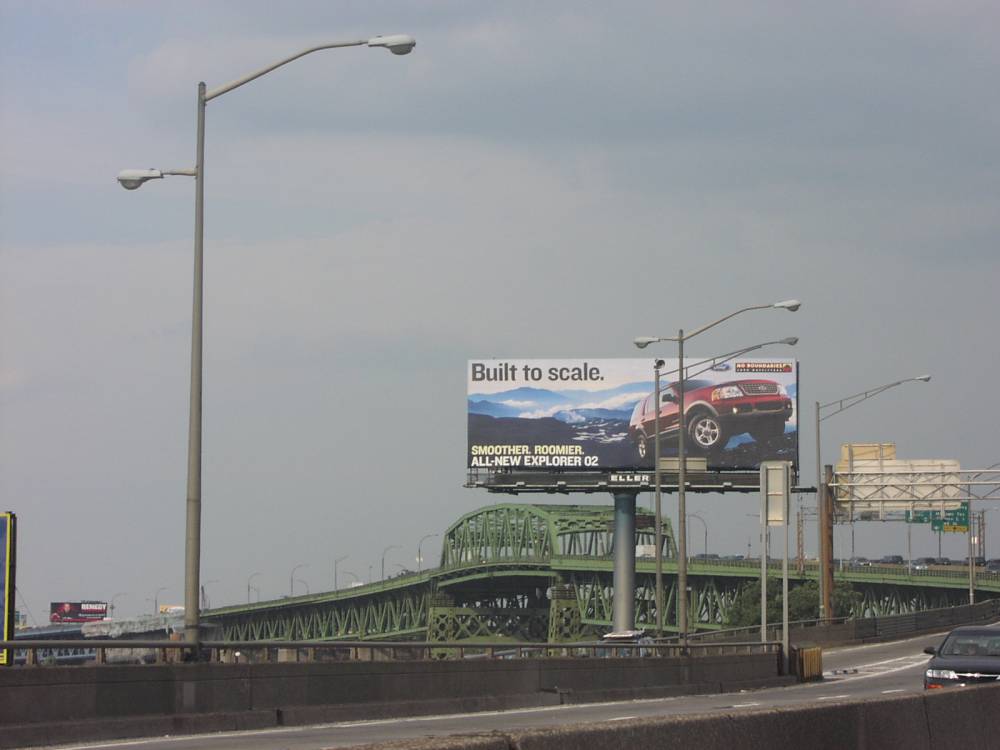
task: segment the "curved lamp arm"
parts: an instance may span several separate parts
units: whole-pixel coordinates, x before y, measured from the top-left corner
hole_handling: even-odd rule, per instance
[[[931,375],[922,375],[924,376],[913,377],[893,382],[865,391],[820,405],[817,407],[821,410],[836,406],[839,408],[820,418],[820,422],[824,420],[848,409],[891,388],[910,382],[927,382],[931,380]]]

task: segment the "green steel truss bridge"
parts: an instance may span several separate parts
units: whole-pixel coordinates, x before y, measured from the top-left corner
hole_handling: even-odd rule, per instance
[[[502,504],[481,508],[462,517],[445,532],[438,568],[348,589],[204,611],[202,618],[221,627],[224,640],[379,640],[559,642],[593,639],[610,630],[612,621],[613,513],[612,506]],[[862,596],[855,617],[885,616],[968,603],[968,569],[906,572],[903,567],[868,567],[836,572],[837,580],[849,581]],[[689,609],[693,630],[719,629],[742,587],[759,578],[759,560],[692,560],[688,565]],[[636,626],[653,629],[656,621],[653,513],[637,508],[636,545],[643,545],[636,567]],[[669,520],[664,518],[665,625],[676,631],[676,550]],[[980,574],[977,578],[977,598],[994,598],[1000,591],[1000,575]],[[798,572],[790,561],[792,583],[817,578],[815,563]],[[780,576],[780,562],[772,564],[772,575]]]

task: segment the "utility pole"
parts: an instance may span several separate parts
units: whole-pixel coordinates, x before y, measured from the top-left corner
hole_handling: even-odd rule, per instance
[[[825,480],[819,487],[819,499],[821,538],[820,567],[821,585],[821,617],[828,619],[833,617],[832,603],[833,577],[833,509],[832,495],[833,469],[829,464],[824,467]]]
[[[797,549],[797,571],[799,576],[803,576],[805,568],[804,545],[804,521],[801,507],[797,510],[796,525]]]

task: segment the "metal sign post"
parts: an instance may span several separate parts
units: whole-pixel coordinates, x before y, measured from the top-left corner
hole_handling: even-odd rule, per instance
[[[761,586],[761,631],[762,641],[766,640],[767,572],[767,526],[784,526],[784,545],[782,567],[782,646],[784,670],[787,675],[789,667],[789,610],[788,606],[789,586],[788,564],[789,560],[789,529],[791,485],[791,461],[767,461],[760,464],[762,537]]]

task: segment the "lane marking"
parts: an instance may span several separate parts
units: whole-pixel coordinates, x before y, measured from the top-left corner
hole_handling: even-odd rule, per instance
[[[896,664],[900,662],[907,662],[899,669],[905,669],[918,664],[925,663],[930,659],[927,655],[909,655],[856,666],[849,668],[832,670],[824,672],[824,676],[835,676],[843,680],[849,680],[892,673],[896,668],[887,669],[887,668],[871,670],[875,668]],[[865,674],[858,674],[863,670]]]
[[[841,682],[853,681],[878,677],[913,668],[926,665],[926,657],[923,657],[916,661],[899,666],[870,673],[846,676],[840,679]]]
[[[622,721],[636,719],[639,717],[637,716],[623,716],[621,717],[616,717],[609,719],[604,721]]]
[[[729,707],[732,708],[737,708],[756,707],[762,704],[759,702],[750,702],[748,703],[735,704]]]
[[[852,697],[848,694],[839,694],[841,695],[824,696],[816,698],[818,700],[830,700],[848,698]]]
[[[702,695],[676,696],[639,699],[627,701],[608,701],[584,704],[570,704],[513,709],[383,719],[331,722],[290,727],[284,726],[253,730],[244,730],[183,735],[166,735],[154,737],[138,738],[70,745],[60,745],[58,750],[98,750],[102,748],[118,748],[147,745],[159,742],[181,743],[207,739],[223,739],[258,736],[286,733],[290,734],[335,729],[352,729],[358,727],[425,722],[446,719],[465,719],[481,717],[553,712],[594,707],[603,707],[627,704],[667,703],[683,698],[707,698],[716,696],[704,694]]]
[[[905,692],[905,689],[900,688],[902,689],[894,689],[884,690],[880,692],[883,694],[889,694],[896,693]]]

